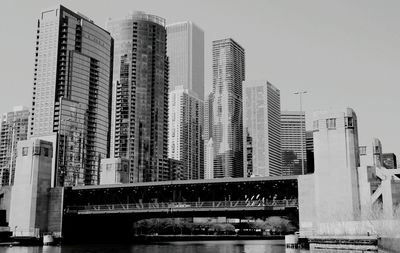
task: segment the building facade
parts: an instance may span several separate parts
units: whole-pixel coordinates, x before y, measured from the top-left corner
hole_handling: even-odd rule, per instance
[[[55,157],[56,162],[53,170],[56,180],[56,184],[61,186],[98,184],[100,164],[100,159],[109,156],[110,119],[111,107],[110,99],[111,89],[112,52],[113,41],[109,33],[95,24],[88,18],[61,6],[43,11],[38,18],[32,108],[30,122],[30,136],[37,137],[56,135],[56,147],[57,153]]]
[[[213,163],[214,178],[231,177],[243,177],[243,148],[242,99],[242,83],[245,78],[245,50],[236,42],[231,38],[213,41],[212,47],[213,59],[213,109],[212,135],[214,146],[214,165]]]
[[[214,95],[211,91],[207,97],[204,103],[204,132],[203,136],[204,142],[204,158],[205,156],[204,165],[204,169],[205,179],[210,179],[214,178],[213,166],[214,162],[214,151],[212,138],[213,114],[213,99]]]
[[[129,161],[128,159],[120,158],[107,158],[101,160],[100,185],[113,184],[122,184],[129,183]]]
[[[312,130],[310,131],[306,131],[306,156],[307,164],[306,168],[307,168],[306,172],[307,174],[314,173],[315,166],[314,165],[314,145],[313,136],[313,132]]]
[[[305,170],[306,166],[306,142],[305,119],[305,112],[293,111],[281,111],[281,137],[282,159],[282,175],[302,175],[302,162]]]
[[[168,150],[168,157],[177,160],[181,161],[186,171],[182,179],[186,180],[195,179],[204,179],[204,147],[203,136],[204,114],[203,101],[191,95],[187,90],[181,89],[176,89],[170,92],[169,103],[169,127]]]
[[[114,67],[113,82],[115,93],[113,100],[114,113],[113,118],[114,126],[112,130],[112,156],[116,158],[126,158],[130,160],[130,182],[169,180],[168,163],[167,157],[168,152],[168,60],[166,52],[167,36],[164,19],[159,17],[141,12],[134,12],[124,18],[107,21],[107,28],[115,40],[114,55]]]
[[[168,44],[167,49],[167,53],[169,60],[169,90],[171,91],[182,88],[187,90],[194,96],[203,101],[204,99],[204,31],[201,29],[191,21],[177,23],[166,25],[167,33],[167,38]]]
[[[4,113],[1,119],[0,132],[0,186],[13,185],[14,179],[15,170],[17,145],[18,141],[26,140],[28,135],[28,123],[30,114],[29,109],[21,106],[17,106],[19,107],[14,107],[12,112]]]
[[[169,61],[169,84],[170,88],[169,97],[169,120],[168,157],[172,159],[181,161],[184,171],[180,175],[180,179],[188,180],[193,179],[200,179],[204,178],[204,144],[203,140],[204,122],[204,32],[190,21],[172,24],[167,26],[167,40],[168,42],[167,53]]]
[[[281,146],[280,91],[267,81],[244,81],[243,86],[243,131],[244,159],[244,172],[246,177],[257,176],[281,176]]]

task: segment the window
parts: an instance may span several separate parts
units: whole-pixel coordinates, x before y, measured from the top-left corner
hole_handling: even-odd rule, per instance
[[[374,146],[374,155],[379,154],[381,153],[380,146]]]
[[[366,146],[361,146],[360,145],[359,150],[360,155],[366,155]]]
[[[345,127],[348,128],[354,128],[354,121],[353,117],[345,117]]]
[[[29,148],[27,147],[23,147],[22,150],[22,156],[28,156],[28,152]]]
[[[318,131],[319,127],[319,121],[318,120],[314,120],[313,123],[313,129],[314,131]]]
[[[42,148],[43,155],[46,157],[50,156],[49,155],[49,149],[47,148]]]
[[[329,118],[331,119],[326,119],[326,127],[329,129],[336,129],[336,118]]]

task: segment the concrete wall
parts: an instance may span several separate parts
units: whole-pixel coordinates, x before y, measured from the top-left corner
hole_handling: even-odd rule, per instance
[[[0,210],[6,210],[6,222],[9,222],[10,212],[11,195],[12,187],[10,186],[2,186],[0,189]]]
[[[55,187],[57,188],[52,188],[49,190],[48,213],[48,226],[47,231],[52,233],[57,236],[61,237],[63,217],[63,208],[64,188],[62,187]]]
[[[118,184],[129,183],[129,161],[128,159],[118,158],[108,158],[106,159],[102,159],[101,162],[100,181],[100,185],[113,184]]]
[[[398,252],[400,248],[400,237],[381,237],[380,239],[379,237],[378,245],[379,249],[380,249],[392,252]]]
[[[337,236],[350,235],[367,235],[368,233],[371,235],[387,236],[387,237],[400,234],[400,220],[366,220],[362,221],[344,221],[319,223],[317,226],[316,234],[321,235],[333,235]]]
[[[312,235],[316,228],[316,222],[315,199],[314,176],[313,174],[309,175],[303,175],[298,177],[298,181],[299,211],[299,216],[300,232],[301,236],[307,236]]]

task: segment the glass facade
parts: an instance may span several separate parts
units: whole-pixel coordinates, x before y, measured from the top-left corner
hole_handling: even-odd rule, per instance
[[[246,177],[257,176],[277,176],[281,175],[281,141],[280,100],[280,91],[267,81],[247,81],[243,83],[243,126],[244,160],[244,172]]]
[[[214,146],[214,162],[213,169],[215,178],[228,177],[243,177],[243,162],[242,103],[242,83],[245,78],[245,56],[244,49],[232,39],[225,39],[221,40],[213,41],[213,92],[214,96],[213,103],[213,123],[212,135]]]
[[[112,58],[113,40],[108,32],[94,24],[91,20],[64,7],[60,6],[42,12],[38,20],[35,65],[32,110],[30,122],[30,136],[37,137],[50,135],[54,133],[58,134],[57,142],[56,167],[56,184],[61,186],[99,184],[100,159],[109,156],[109,141],[110,135]]]
[[[204,178],[204,145],[203,141],[204,109],[204,35],[203,31],[190,21],[183,22],[172,24],[167,26],[167,40],[168,42],[167,53],[169,60],[169,83],[170,87],[169,100],[169,127],[168,150],[168,157],[182,161],[184,170],[180,179],[199,179]]]
[[[169,58],[170,88],[171,91],[177,88],[187,89],[199,99],[204,100],[204,32],[190,20],[185,22],[171,24],[167,26],[167,42],[168,40],[167,54]]]
[[[13,185],[14,181],[15,170],[17,149],[17,142],[21,140],[26,140],[28,133],[28,122],[30,113],[28,108],[20,106],[21,107],[15,107],[13,111],[6,113],[1,117],[0,134],[0,186]]]
[[[204,179],[204,145],[202,133],[203,133],[203,116],[204,110],[203,105],[203,101],[189,94],[188,90],[177,89],[170,92],[169,103],[169,127],[168,150],[168,157],[181,161],[184,168],[183,174],[180,180],[199,179]]]
[[[302,175],[302,167],[301,165],[302,159],[305,167],[307,162],[306,143],[305,118],[305,113],[297,111],[281,111],[281,136],[282,158],[282,175]]]
[[[115,95],[113,99],[113,121],[115,125],[112,130],[112,155],[117,158],[126,158],[130,160],[130,169],[129,174],[130,182],[169,180],[169,176],[167,155],[168,149],[168,61],[166,53],[167,37],[164,19],[141,12],[135,12],[122,19],[109,20],[107,24],[108,29],[115,40],[114,55],[114,77]]]

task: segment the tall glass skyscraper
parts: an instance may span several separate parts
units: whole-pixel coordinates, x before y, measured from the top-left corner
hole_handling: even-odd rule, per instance
[[[186,89],[193,95],[201,100],[204,100],[204,32],[196,25],[190,21],[188,21],[167,25],[167,39],[168,43],[167,50],[167,54],[169,58],[169,79],[170,91],[180,88]]]
[[[134,12],[126,17],[119,19],[112,19],[108,21],[106,26],[115,40],[114,55],[114,78],[113,82],[115,94],[113,98],[113,119],[115,126],[112,130],[112,155],[117,158],[127,158],[130,162],[129,182],[160,181],[169,179],[168,162],[167,157],[168,151],[168,60],[166,52],[167,36],[164,19],[159,17],[141,12]]]
[[[213,92],[214,96],[213,101],[213,134],[212,134],[214,149],[214,164],[213,169],[215,178],[230,177],[243,177],[243,160],[242,101],[242,83],[245,78],[245,53],[243,48],[231,38],[219,40],[213,41]]]
[[[295,111],[281,111],[281,136],[282,158],[282,175],[302,175],[302,167],[301,162],[303,161],[305,168],[306,166],[307,156],[306,149],[305,112]]]
[[[257,176],[281,176],[281,147],[280,96],[280,91],[267,81],[245,81],[243,84],[243,124],[244,162],[244,172],[246,177]]]
[[[204,42],[204,34],[202,30],[190,21],[167,25],[167,53],[169,60],[170,93],[169,94],[169,124],[168,157],[182,162],[184,172],[182,179],[200,179],[204,178],[204,144],[203,140],[204,122]]]
[[[13,107],[13,111],[6,113],[1,117],[0,128],[0,186],[13,185],[14,179],[17,149],[17,142],[21,140],[26,140],[28,135],[28,122],[30,113],[29,109],[21,106]]]
[[[214,151],[212,138],[213,130],[213,93],[211,92],[206,98],[206,99],[204,103],[204,132],[203,136],[204,144],[204,178],[206,179],[210,179],[214,178],[214,172],[213,168],[214,162]]]
[[[191,93],[184,89],[177,89],[170,92],[169,103],[169,127],[168,150],[168,157],[182,162],[183,168],[183,174],[180,179],[188,180],[193,179],[204,179],[204,144],[202,135],[203,131],[204,119],[203,115],[204,111],[203,105],[203,101],[190,94]]]
[[[100,159],[109,156],[110,119],[111,107],[110,99],[111,87],[112,53],[113,41],[109,33],[81,14],[72,11],[60,5],[60,6],[41,12],[37,25],[37,31],[32,108],[29,133],[31,137],[55,136],[56,151],[54,169],[56,186],[97,184],[99,180]]]

